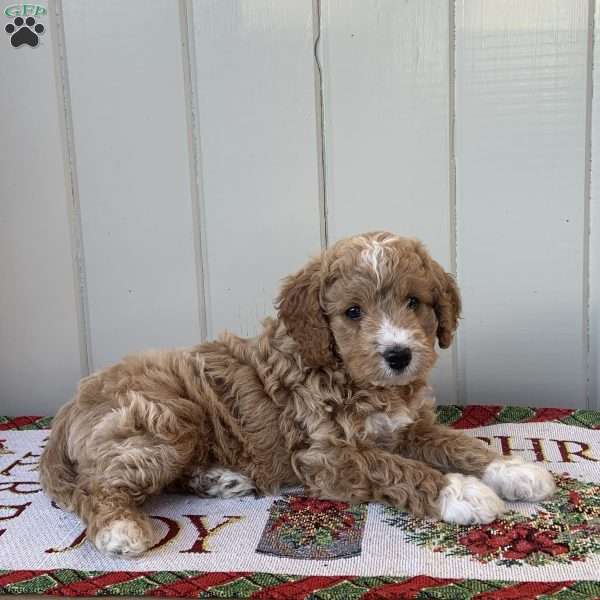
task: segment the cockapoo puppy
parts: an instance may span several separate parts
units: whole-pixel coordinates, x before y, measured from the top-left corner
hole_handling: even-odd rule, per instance
[[[46,493],[65,509],[75,512],[86,524],[88,537],[101,551],[128,556],[138,555],[153,545],[152,525],[139,507],[147,497],[177,485],[202,496],[228,497],[250,493],[273,493],[286,484],[303,484],[310,495],[350,502],[382,502],[412,513],[461,524],[490,523],[506,509],[502,499],[540,501],[555,491],[553,476],[537,465],[502,457],[479,440],[436,423],[432,393],[425,380],[436,359],[436,337],[442,349],[451,345],[460,311],[460,296],[454,279],[432,260],[420,242],[378,231],[342,240],[286,279],[277,302],[278,317],[265,319],[263,332],[249,340],[225,332],[220,339],[188,349],[138,354],[81,380],[76,397],[59,411],[41,461],[41,482]]]

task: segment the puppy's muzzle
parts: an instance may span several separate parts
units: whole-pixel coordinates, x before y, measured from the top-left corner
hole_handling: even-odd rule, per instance
[[[383,352],[383,357],[389,367],[395,371],[399,372],[405,369],[410,364],[412,357],[412,353],[409,347],[402,346],[394,346]]]

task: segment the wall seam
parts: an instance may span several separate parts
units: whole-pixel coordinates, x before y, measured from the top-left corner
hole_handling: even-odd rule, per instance
[[[456,0],[450,0],[448,22],[449,26],[448,55],[449,71],[448,75],[449,85],[448,93],[449,115],[449,144],[448,148],[449,166],[449,201],[450,223],[450,252],[451,270],[459,283],[458,244],[458,223],[456,185],[456,151],[455,140],[456,118]],[[464,374],[461,369],[462,361],[459,349],[461,333],[457,332],[457,339],[452,347],[452,364],[454,377],[456,402],[464,405]]]
[[[587,60],[586,71],[585,151],[584,160],[584,210],[583,219],[584,223],[583,248],[583,341],[585,362],[584,366],[586,379],[585,394],[585,406],[589,409],[594,408],[596,401],[593,397],[592,390],[595,376],[593,372],[591,336],[592,316],[591,293],[591,240],[592,160],[593,95],[593,91],[595,28],[595,16],[596,4],[595,0],[588,0]]]
[[[324,115],[324,87],[321,61],[319,56],[322,26],[321,11],[321,0],[313,0],[312,12],[313,18],[313,45],[314,67],[315,101],[315,107],[317,138],[317,152],[319,195],[320,226],[321,244],[322,249],[327,248],[329,243],[328,210],[327,201],[326,168],[326,145]]]
[[[211,333],[208,329],[209,300],[206,255],[206,236],[204,202],[204,196],[202,184],[202,162],[197,101],[196,66],[193,21],[193,8],[191,0],[179,0],[179,8],[180,28],[182,47],[186,125],[188,136],[192,223],[193,235],[198,315],[201,341],[205,341]]]
[[[69,220],[70,242],[77,313],[79,350],[80,356],[80,370],[83,377],[94,370],[86,269],[77,165],[73,126],[72,109],[63,14],[62,0],[54,0],[54,10],[49,10],[50,25],[53,30],[53,49],[55,76],[60,113],[61,133],[67,195],[67,208]]]

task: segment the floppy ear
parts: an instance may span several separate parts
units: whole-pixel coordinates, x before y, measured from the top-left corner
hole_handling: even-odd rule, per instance
[[[332,366],[336,362],[333,350],[333,341],[327,319],[321,307],[320,296],[322,282],[321,269],[321,258],[313,260],[304,268],[297,273],[285,279],[279,296],[276,302],[276,306],[289,334],[297,343],[304,362],[307,366],[316,367]]]
[[[434,305],[434,310],[438,321],[437,334],[439,344],[441,348],[447,348],[452,344],[453,337],[458,325],[458,321],[461,311],[461,300],[459,290],[454,277],[450,274],[445,272],[443,268],[436,262],[432,261],[438,285],[438,292],[436,301]]]

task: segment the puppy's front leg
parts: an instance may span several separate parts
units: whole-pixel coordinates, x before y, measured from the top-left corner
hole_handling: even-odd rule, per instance
[[[510,500],[540,501],[552,495],[556,488],[553,477],[549,472],[537,465],[525,462],[519,457],[505,458],[485,445],[482,441],[442,425],[424,421],[415,423],[404,431],[397,450],[401,454],[426,463],[443,471],[457,471],[478,477],[503,497]]]
[[[354,502],[380,501],[398,508],[407,510],[417,516],[429,516],[460,524],[489,523],[505,511],[504,503],[490,488],[477,479],[456,473],[446,475],[420,461],[402,457],[386,451],[372,448],[361,450],[350,447],[339,448],[318,446],[297,452],[291,460],[299,479],[308,487],[310,492],[325,498]]]

